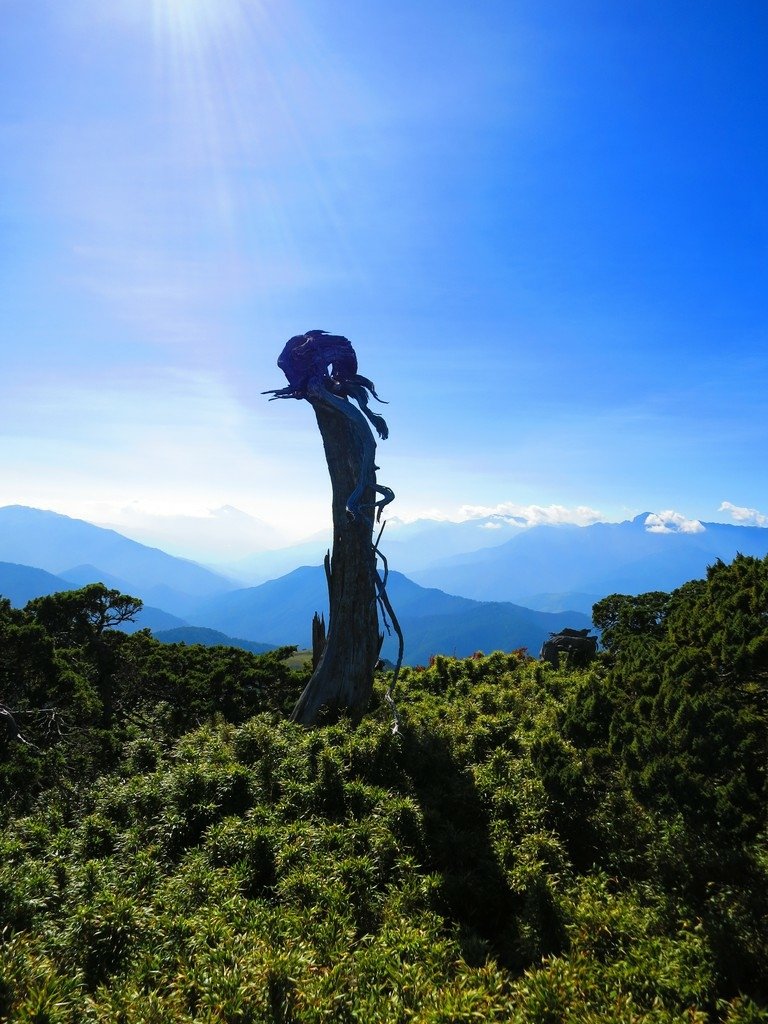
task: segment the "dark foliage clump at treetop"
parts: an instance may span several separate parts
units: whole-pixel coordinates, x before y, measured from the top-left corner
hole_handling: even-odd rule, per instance
[[[551,669],[520,652],[459,660],[437,655],[428,668],[404,670],[400,692],[401,733],[393,736],[381,677],[367,718],[308,732],[286,717],[306,678],[285,668],[282,651],[259,657],[239,650],[161,645],[144,633],[124,637],[105,626],[76,635],[32,605],[22,613],[0,604],[0,688],[25,742],[9,726],[0,747],[5,806],[0,852],[0,1018],[21,1022],[353,1022],[503,1022],[587,1024],[768,1024],[768,855],[764,831],[768,561],[740,559],[669,595],[613,596],[595,606],[606,650],[587,670]],[[58,602],[59,611],[78,605],[71,596]]]

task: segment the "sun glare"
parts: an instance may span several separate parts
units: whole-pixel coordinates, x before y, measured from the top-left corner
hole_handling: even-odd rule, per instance
[[[204,43],[207,36],[212,32],[216,32],[232,13],[233,3],[229,0],[152,0],[153,18],[155,30],[181,39],[194,37],[196,42]]]
[[[344,193],[329,176],[327,160],[317,158],[330,138],[347,147],[346,129],[366,124],[363,102],[340,72],[337,57],[325,49],[321,36],[298,5],[270,0],[111,0],[106,17],[120,22],[151,51],[155,119],[166,127],[159,145],[167,146],[167,159],[178,174],[171,201],[180,204],[196,190],[192,219],[215,233],[222,245],[247,246],[257,234],[260,255],[254,273],[267,289],[276,278],[294,280],[296,274],[317,275],[317,268],[297,242],[304,232],[308,205],[351,272],[357,273],[358,260],[349,242],[343,214],[329,196]],[[247,222],[241,215],[244,208],[255,212]]]

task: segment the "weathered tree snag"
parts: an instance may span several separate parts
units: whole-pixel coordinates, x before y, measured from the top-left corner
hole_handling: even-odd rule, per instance
[[[313,671],[317,668],[326,645],[326,632],[324,616],[316,612],[313,617],[312,624],[312,665]]]
[[[362,506],[370,505],[353,518],[347,511],[347,501],[358,485],[364,431],[372,442],[370,430],[360,412],[356,423],[336,409],[311,399],[323,440],[332,485],[333,547],[330,565],[328,635],[320,661],[293,712],[292,719],[303,724],[314,724],[318,719],[333,720],[345,712],[358,721],[366,709],[372,691],[374,670],[380,649],[376,597],[376,564],[372,541],[374,488],[375,482],[373,468],[363,484]]]
[[[317,330],[290,339],[277,362],[289,380],[289,387],[269,393],[275,398],[304,398],[312,404],[323,441],[332,487],[333,543],[331,558],[326,560],[330,607],[327,638],[319,660],[315,663],[319,641],[319,625],[313,626],[313,674],[292,713],[292,720],[308,725],[335,720],[344,713],[356,722],[362,717],[370,700],[375,669],[383,637],[379,630],[377,607],[388,613],[402,645],[402,637],[376,566],[376,550],[372,537],[376,512],[395,497],[391,491],[376,484],[375,442],[367,419],[384,439],[387,435],[386,421],[368,408],[368,392],[377,397],[372,382],[357,374],[357,360],[349,340]],[[348,399],[353,398],[361,408],[354,407]]]

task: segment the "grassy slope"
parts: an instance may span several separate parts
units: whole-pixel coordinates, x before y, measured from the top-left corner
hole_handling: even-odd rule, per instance
[[[697,834],[678,814],[657,812],[639,801],[610,755],[566,740],[561,724],[584,687],[600,675],[558,673],[513,654],[463,661],[439,657],[427,671],[405,670],[398,698],[404,729],[395,737],[381,700],[356,732],[343,723],[310,733],[288,723],[276,708],[237,725],[213,721],[170,743],[157,719],[135,723],[115,772],[97,781],[45,793],[37,813],[8,820],[0,841],[0,905],[6,928],[0,954],[0,1012],[19,1022],[352,1022],[654,1022],[764,1023],[768,954],[758,911],[766,883],[766,846],[753,839],[736,849]]]

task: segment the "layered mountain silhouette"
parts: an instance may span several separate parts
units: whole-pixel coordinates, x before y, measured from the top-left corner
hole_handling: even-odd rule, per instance
[[[174,628],[153,631],[154,637],[161,642],[170,644],[183,643],[190,645],[196,644],[208,647],[217,646],[224,646],[237,647],[259,655],[275,649],[276,645],[261,643],[228,636],[220,631],[208,628],[186,625]]]
[[[34,598],[74,588],[66,580],[47,571],[30,566],[4,562],[0,562],[0,596],[8,598],[14,607],[22,607]]]
[[[232,581],[196,563],[135,542],[110,529],[106,529],[53,512],[15,505],[0,508],[0,560],[35,567],[62,577],[80,586],[87,582],[102,581],[112,587],[111,579],[123,591],[142,598],[146,604],[162,608],[175,615],[182,616],[203,598],[224,592],[236,586]]]
[[[584,527],[570,525],[530,527],[497,547],[445,558],[410,574],[417,583],[480,600],[511,601],[537,608],[577,608],[586,612],[597,599],[612,593],[636,594],[652,590],[672,590],[690,579],[705,576],[706,568],[718,560],[731,561],[737,553],[762,557],[768,553],[768,528],[703,522],[690,531],[661,526],[654,515],[647,512],[621,523],[599,523]]]
[[[63,591],[77,589],[89,583],[102,582],[111,588],[113,584],[96,573],[91,578],[75,583],[69,579],[29,566],[4,562],[0,562],[0,596],[8,598],[13,606],[22,607],[35,598]],[[184,620],[159,608],[145,604],[133,622],[125,622],[121,628],[128,633],[145,628],[153,630],[166,630],[186,625]],[[125,587],[116,587],[123,593],[130,593]],[[130,596],[141,596],[132,592]]]
[[[434,653],[465,655],[474,651],[526,647],[535,654],[548,633],[566,626],[586,627],[593,603],[611,592],[635,594],[650,590],[671,590],[689,579],[701,577],[718,558],[729,562],[738,552],[763,557],[768,551],[768,528],[668,520],[646,513],[622,523],[600,523],[589,526],[528,526],[512,517],[493,516],[461,523],[424,521],[396,526],[382,544],[392,567],[409,571],[390,573],[389,592],[406,636],[406,663],[423,663]],[[55,513],[18,506],[0,507],[0,593],[19,606],[36,596],[99,582],[142,599],[146,606],[132,628],[214,630],[232,643],[308,646],[312,613],[327,609],[327,593],[323,570],[318,564],[296,568],[298,556],[311,554],[318,563],[326,543],[321,535],[291,549],[267,553],[267,562],[292,568],[257,586],[246,588],[200,565],[124,538],[120,533]],[[396,643],[387,637],[383,655],[393,658]],[[186,633],[186,642],[207,642],[202,634]]]
[[[476,651],[509,650],[524,646],[536,655],[548,633],[566,626],[577,628],[591,625],[589,617],[577,612],[551,613],[536,611],[509,603],[479,602],[419,586],[400,573],[390,572],[388,583],[388,592],[405,636],[405,663],[423,664],[436,652],[466,656]],[[190,621],[250,639],[260,638],[275,644],[296,644],[304,648],[310,644],[311,620],[315,611],[327,614],[327,588],[323,566],[304,566],[280,578],[258,586],[231,592],[203,603],[190,616]],[[383,656],[393,660],[397,649],[394,637],[385,637]]]
[[[403,525],[395,520],[385,531],[382,546],[391,565],[422,585],[474,599],[511,602],[544,611],[576,609],[588,614],[596,601],[612,592],[635,594],[650,590],[669,590],[705,574],[707,566],[720,559],[730,561],[739,552],[761,557],[768,552],[768,528],[693,521],[681,524],[646,512],[622,523],[598,523],[588,526],[564,525],[527,525],[519,516],[493,515],[460,522],[421,520]],[[330,539],[321,534],[293,547],[256,554],[233,566],[233,572],[256,584],[285,573],[298,565],[319,563]]]
[[[327,614],[327,591],[323,567],[302,567],[285,576],[257,587],[233,591],[207,600],[192,612],[188,622],[157,608],[145,606],[133,622],[120,627],[129,632],[149,627],[161,642],[236,646],[259,653],[287,644],[304,648],[310,645],[311,620],[315,610]],[[432,654],[443,653],[465,656],[479,650],[527,648],[535,655],[548,634],[566,625],[578,628],[590,625],[588,617],[576,612],[549,614],[505,603],[483,603],[421,587],[400,574],[392,572],[387,587],[406,637],[405,664],[426,663]],[[19,608],[36,596],[73,589],[72,581],[32,567],[0,562],[0,593]],[[398,650],[393,636],[387,637],[381,654],[393,661]],[[114,582],[95,578],[76,582],[78,587],[89,582]]]
[[[525,521],[514,516],[490,515],[485,517],[459,522],[422,519],[405,524],[396,519],[388,521],[383,541],[390,563],[409,575],[448,556],[469,553],[499,545],[520,533],[525,527]],[[331,543],[330,533],[325,530],[295,545],[261,552],[232,563],[227,567],[232,574],[254,585],[285,574],[300,565],[320,564]]]

